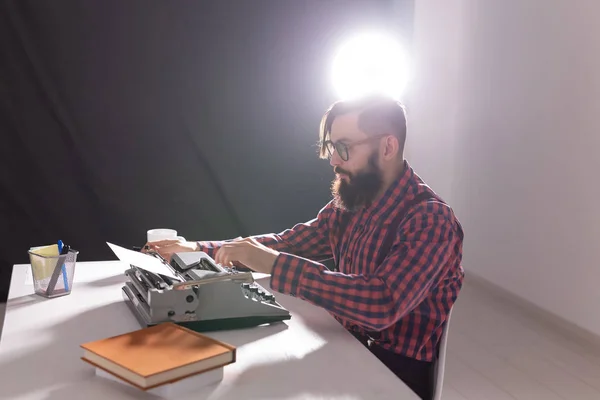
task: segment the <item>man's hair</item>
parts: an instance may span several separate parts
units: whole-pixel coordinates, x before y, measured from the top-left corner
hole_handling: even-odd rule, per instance
[[[331,128],[334,121],[337,116],[355,112],[359,112],[358,121],[359,129],[369,135],[389,133],[397,137],[400,147],[400,151],[403,152],[406,139],[406,114],[404,105],[398,101],[383,95],[373,95],[355,99],[337,101],[330,106],[321,119],[319,137],[320,143],[319,157],[324,159],[328,157],[327,149],[322,144],[330,138]]]

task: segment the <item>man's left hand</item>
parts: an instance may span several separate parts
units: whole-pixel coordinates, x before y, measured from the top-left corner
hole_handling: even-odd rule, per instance
[[[263,245],[252,238],[245,238],[223,244],[218,250],[215,256],[215,262],[224,266],[231,266],[234,262],[238,262],[252,270],[257,272],[271,274],[275,260],[280,253]]]

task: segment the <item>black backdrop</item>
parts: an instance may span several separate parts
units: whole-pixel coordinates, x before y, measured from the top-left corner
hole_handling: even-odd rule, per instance
[[[0,160],[0,301],[6,296],[11,267],[16,263],[28,263],[27,248],[53,243],[60,239],[80,250],[79,260],[116,259],[105,242],[110,241],[127,247],[143,244],[147,228],[173,227],[189,239],[202,240],[278,231],[312,218],[329,199],[329,183],[332,177],[328,162],[316,159],[317,128],[322,111],[334,100],[329,73],[335,48],[349,35],[363,28],[385,28],[410,37],[411,2],[399,0],[336,0],[104,1],[59,0],[55,1],[2,0],[0,11]]]

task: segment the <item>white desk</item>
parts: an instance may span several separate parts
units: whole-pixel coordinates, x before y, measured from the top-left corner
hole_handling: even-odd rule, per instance
[[[48,300],[34,294],[28,275],[29,265],[14,265],[0,349],[0,399],[54,400],[77,399],[158,399],[154,396],[95,376],[93,368],[80,360],[82,343],[119,334],[140,328],[137,321],[122,300],[121,287],[125,280],[123,263],[112,262],[81,262],[77,264],[73,292],[67,296]],[[226,367],[223,382],[186,397],[201,400],[254,399],[258,400],[339,399],[419,399],[416,395],[381,363],[325,311],[298,299],[275,293],[277,300],[292,313],[292,318],[284,323],[248,329],[209,333],[214,337],[238,346],[237,362]],[[268,289],[268,280],[258,281]]]

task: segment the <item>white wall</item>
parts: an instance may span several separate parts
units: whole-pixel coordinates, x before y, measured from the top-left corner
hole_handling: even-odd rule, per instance
[[[600,0],[508,0],[416,0],[414,85],[409,103],[410,120],[407,158],[426,180],[452,204],[465,228],[464,268],[600,336],[600,135]]]
[[[461,89],[461,68],[462,57],[461,48],[462,44],[460,26],[463,15],[459,0],[451,1],[423,1],[415,0],[415,16],[413,31],[411,81],[407,87],[405,102],[408,108],[408,125],[406,156],[410,163],[435,191],[450,201],[454,179],[453,169],[455,156],[454,148],[456,137],[454,133],[458,129],[460,105],[456,100],[456,95]]]

